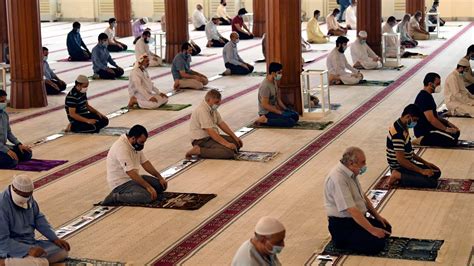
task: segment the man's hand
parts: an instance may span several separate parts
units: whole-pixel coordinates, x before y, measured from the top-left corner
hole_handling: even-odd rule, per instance
[[[152,97],[148,100],[152,102],[158,103],[158,100],[154,97]]]
[[[70,251],[70,246],[68,242],[62,239],[58,239],[52,242],[61,248],[67,251]]]
[[[26,152],[30,152],[32,151],[30,146],[22,144],[21,144],[18,146],[19,148],[22,153]]]
[[[369,232],[373,235],[377,237],[378,238],[383,238],[387,235],[390,235],[390,233],[383,229],[375,227],[373,227]]]
[[[31,248],[30,248],[28,252],[28,255],[34,257],[40,257],[48,254],[46,252],[43,248],[36,246]]]
[[[157,198],[157,193],[155,189],[151,186],[149,186],[145,189],[150,193],[152,201],[155,201]]]
[[[237,148],[235,144],[227,142],[224,146],[232,150],[237,151]]]
[[[8,150],[7,153],[13,160],[19,161],[19,159],[16,153],[12,150]]]
[[[162,93],[159,94],[161,97],[168,98],[168,96],[166,94]]]
[[[430,177],[434,175],[434,171],[431,169],[423,169],[422,171],[421,169],[421,174],[425,176],[429,176]]]
[[[96,124],[98,121],[95,119],[86,119],[86,123],[92,125]]]
[[[105,70],[110,73],[115,75],[115,74],[114,70],[110,68],[106,68]]]
[[[385,226],[383,227],[391,226],[389,222],[383,217],[379,215],[378,214],[375,218],[379,221]]]
[[[248,68],[247,64],[243,63],[239,65],[243,66],[242,67],[248,70],[249,70],[249,66]]]
[[[459,131],[455,128],[451,127],[447,127],[445,131],[448,133],[453,134],[457,133]]]
[[[238,144],[239,147],[237,148],[242,148],[243,146],[243,142],[240,138],[236,138],[235,140]]]
[[[163,177],[159,177],[158,179],[164,190],[168,189],[167,188],[167,182]]]
[[[440,169],[440,168],[433,164],[429,162],[426,162],[426,166],[427,166],[431,169],[436,170],[434,171],[439,171]]]

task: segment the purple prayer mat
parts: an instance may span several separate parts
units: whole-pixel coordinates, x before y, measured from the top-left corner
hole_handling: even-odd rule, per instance
[[[65,160],[46,160],[32,159],[28,161],[19,162],[18,165],[12,170],[27,171],[39,172],[42,171],[47,171],[51,169],[66,163],[69,161]]]

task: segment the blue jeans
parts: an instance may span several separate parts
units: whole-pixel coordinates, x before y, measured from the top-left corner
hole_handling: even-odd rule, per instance
[[[282,112],[284,113],[282,114],[278,114],[270,112],[264,115],[267,119],[268,120],[266,124],[267,126],[276,127],[291,127],[295,126],[299,119],[299,117],[298,113],[292,110],[288,109]]]
[[[133,180],[131,180],[115,188],[106,198],[102,203],[104,205],[111,205],[123,203],[138,204],[147,204],[152,202],[151,194],[143,187],[139,184]],[[154,188],[158,196],[157,200],[163,200],[163,193],[164,189],[158,179],[154,177],[146,175],[142,175],[141,177]]]
[[[344,20],[344,14],[346,9],[351,5],[351,1],[345,0],[339,0],[340,9],[340,13],[338,19],[338,21],[340,21]]]
[[[32,157],[32,153],[27,151],[21,152],[17,144],[16,146],[9,146],[12,151],[15,152],[19,160],[19,161],[18,161],[13,159],[6,153],[0,152],[0,169],[12,169],[16,167],[18,163],[20,161],[27,161],[31,159]]]

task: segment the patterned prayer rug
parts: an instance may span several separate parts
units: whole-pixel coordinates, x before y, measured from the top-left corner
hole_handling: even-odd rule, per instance
[[[132,107],[124,107],[120,109],[138,110],[153,110],[172,111],[179,111],[191,106],[193,106],[190,104],[165,104],[156,109],[145,109],[141,108],[137,105],[135,105]]]
[[[248,151],[239,151],[235,159],[241,161],[261,162],[267,162],[273,159],[278,153],[279,152],[268,152]]]
[[[266,72],[263,72],[255,71],[250,73],[246,76],[257,77],[264,77],[266,76]]]
[[[416,143],[412,143],[414,148],[428,148],[445,149],[464,150],[474,150],[474,141],[468,140],[458,140],[458,145],[456,146],[449,147],[431,146],[423,146]]]
[[[18,165],[12,170],[25,171],[29,171],[36,172],[47,171],[64,164],[68,162],[67,160],[48,160],[30,159],[32,160],[19,162]]]
[[[357,84],[355,85],[358,86],[388,86],[394,82],[394,80],[383,81],[379,80],[365,80],[365,82]]]
[[[116,80],[122,80],[127,81],[129,80],[129,76],[120,76],[122,77],[117,77]],[[91,80],[103,80],[100,77],[96,76],[89,76],[88,79]]]
[[[127,264],[120,262],[114,262],[99,260],[84,258],[67,258],[64,262],[64,266],[89,266],[93,265],[96,266],[124,266]]]
[[[123,206],[136,207],[159,208],[169,209],[186,210],[196,210],[202,207],[208,202],[217,196],[216,194],[205,194],[191,193],[169,192],[164,192],[164,200],[160,201],[156,201],[152,203],[146,204],[115,204],[110,206]],[[101,202],[95,205],[101,205]]]
[[[252,123],[246,127],[253,128],[265,128],[286,129],[291,129],[312,130],[323,130],[328,126],[334,122],[332,121],[319,122],[311,121],[298,121],[298,122],[295,126],[291,128],[285,127],[273,127],[262,124],[257,125]]]
[[[75,134],[82,135],[92,135],[111,136],[120,136],[127,133],[130,129],[131,128],[123,127],[107,127],[102,129],[97,133],[80,133],[70,132],[66,132],[63,134],[70,135],[77,135]]]
[[[331,240],[328,244],[327,244],[322,254],[333,255],[347,255],[366,256],[381,257],[395,259],[415,260],[424,261],[435,261],[439,250],[445,240],[438,240],[416,239],[401,237],[389,237],[387,240],[385,249],[377,254],[370,255],[354,252],[350,250],[336,248]]]
[[[399,189],[410,190],[434,191],[439,192],[463,193],[474,193],[474,179],[450,179],[442,178],[438,180],[438,187],[434,189],[428,188],[420,188],[400,187],[395,185],[390,188],[388,186],[388,176],[383,176],[377,183],[374,187],[374,189],[379,190]]]

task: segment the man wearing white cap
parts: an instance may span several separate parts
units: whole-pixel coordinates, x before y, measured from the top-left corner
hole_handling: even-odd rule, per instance
[[[140,37],[145,30],[144,27],[144,25],[148,23],[148,21],[149,21],[147,17],[143,17],[143,18],[138,19],[132,23],[132,32],[134,37],[136,38]]]
[[[139,37],[135,43],[135,50],[136,60],[138,61],[143,54],[147,54],[149,58],[149,66],[152,67],[157,67],[162,65],[162,58],[161,58],[157,55],[151,52],[149,45],[149,44],[151,37],[151,32],[147,30],[145,30],[140,38]]]
[[[264,265],[277,266],[281,264],[276,255],[281,252],[285,245],[284,241],[286,232],[282,223],[276,219],[268,216],[264,216],[259,220],[255,228],[255,234],[253,238],[243,243],[238,250],[235,255],[232,262],[232,266],[257,266]]]
[[[463,76],[470,69],[470,64],[468,60],[463,58],[457,63],[457,68],[450,73],[446,79],[445,84],[445,88],[444,92],[446,105],[449,111],[453,115],[461,115],[459,116],[468,115],[474,118],[474,96],[466,88],[464,83]]]
[[[130,74],[129,88],[129,92],[130,98],[128,106],[133,107],[136,103],[140,108],[147,109],[155,109],[167,103],[169,98],[164,94],[159,91],[154,85],[146,69],[149,65],[150,60],[147,54],[143,54],[138,60]]]
[[[381,59],[367,44],[367,31],[360,31],[357,39],[351,46],[351,54],[354,67],[358,69],[374,69],[382,67]]]
[[[12,184],[4,191],[0,195],[0,265],[4,261],[5,265],[45,265],[62,261],[67,258],[70,247],[66,241],[58,238],[48,222],[46,218],[40,210],[38,204],[32,195],[34,188],[32,180],[28,177],[24,175],[18,175],[14,177]],[[35,240],[35,230],[36,230],[49,240]]]
[[[88,78],[84,75],[80,75],[76,78],[75,85],[67,95],[65,101],[65,107],[68,119],[70,122],[66,130],[78,133],[98,133],[103,128],[107,126],[109,122],[108,118],[90,105],[89,105],[86,94],[89,84]]]

